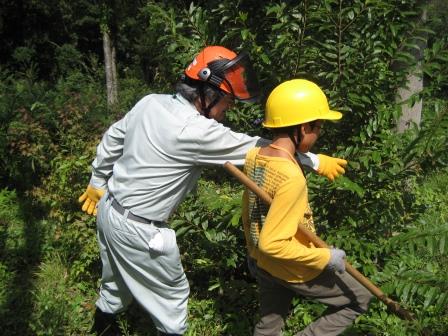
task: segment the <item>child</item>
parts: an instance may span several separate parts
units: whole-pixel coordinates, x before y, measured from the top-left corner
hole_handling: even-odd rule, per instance
[[[301,79],[295,79],[281,84],[274,89],[268,98],[263,126],[273,131],[273,142],[269,146],[261,148],[255,147],[247,153],[244,169],[245,173],[272,197],[272,204],[268,207],[250,191],[246,190],[243,197],[243,220],[246,240],[249,256],[249,264],[256,275],[260,294],[260,319],[255,328],[254,335],[280,335],[292,298],[296,295],[314,299],[327,305],[327,309],[323,315],[296,335],[306,336],[324,336],[340,335],[360,314],[365,313],[372,295],[345,271],[345,252],[339,249],[316,248],[298,233],[298,225],[302,224],[315,233],[312,215],[308,202],[308,193],[303,169],[294,157],[295,152],[307,153],[318,139],[323,120],[336,120],[341,118],[342,114],[329,109],[327,98],[320,88],[312,82]]]

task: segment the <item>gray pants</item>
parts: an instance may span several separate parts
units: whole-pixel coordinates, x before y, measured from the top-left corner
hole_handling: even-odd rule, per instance
[[[341,333],[361,314],[367,310],[372,294],[347,273],[340,274],[329,271],[324,271],[316,278],[305,283],[289,283],[272,276],[258,267],[256,271],[260,297],[260,312],[261,318],[254,329],[254,336],[281,336],[285,318],[288,313],[293,297],[297,295],[316,300],[329,306],[322,316],[296,335],[297,336],[335,336]]]
[[[103,267],[100,291],[100,296],[96,303],[97,307],[105,313],[117,313],[126,309],[133,299],[137,300],[150,315],[157,329],[162,332],[169,334],[183,334],[187,327],[187,304],[189,293],[189,285],[182,267],[178,248],[174,231],[163,224],[157,223],[145,224],[129,219],[127,211],[122,215],[111,206],[111,200],[106,196],[99,202],[97,221],[98,239]],[[153,237],[157,237],[157,244],[154,243]]]

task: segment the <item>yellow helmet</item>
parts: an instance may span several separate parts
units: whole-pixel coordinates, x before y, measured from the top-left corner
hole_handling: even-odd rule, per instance
[[[314,83],[310,81],[302,79],[294,79],[282,83],[275,88],[269,96],[266,104],[265,115],[263,126],[269,128],[279,128],[302,124],[316,120],[337,120],[343,117],[341,113],[329,109],[327,98],[322,90]]]

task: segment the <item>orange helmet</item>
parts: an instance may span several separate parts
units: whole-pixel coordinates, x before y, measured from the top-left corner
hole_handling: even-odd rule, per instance
[[[224,47],[218,46],[208,46],[199,53],[185,71],[185,75],[191,79],[208,83],[233,96],[239,100],[252,100],[258,96],[258,83],[249,58],[248,54],[244,52],[238,55],[232,51]]]

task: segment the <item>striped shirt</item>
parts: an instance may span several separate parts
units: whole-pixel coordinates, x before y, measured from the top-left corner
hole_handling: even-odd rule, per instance
[[[273,201],[270,207],[264,204],[253,192],[246,190],[243,197],[243,221],[248,252],[257,261],[257,265],[272,275],[289,282],[303,282],[308,281],[318,276],[328,263],[330,256],[329,248],[316,248],[307,240],[298,233],[298,225],[302,224],[315,233],[312,214],[308,201],[308,196],[305,177],[297,164],[286,158],[258,155],[260,148],[256,147],[248,152],[244,168],[244,172],[264,190],[270,195]]]

